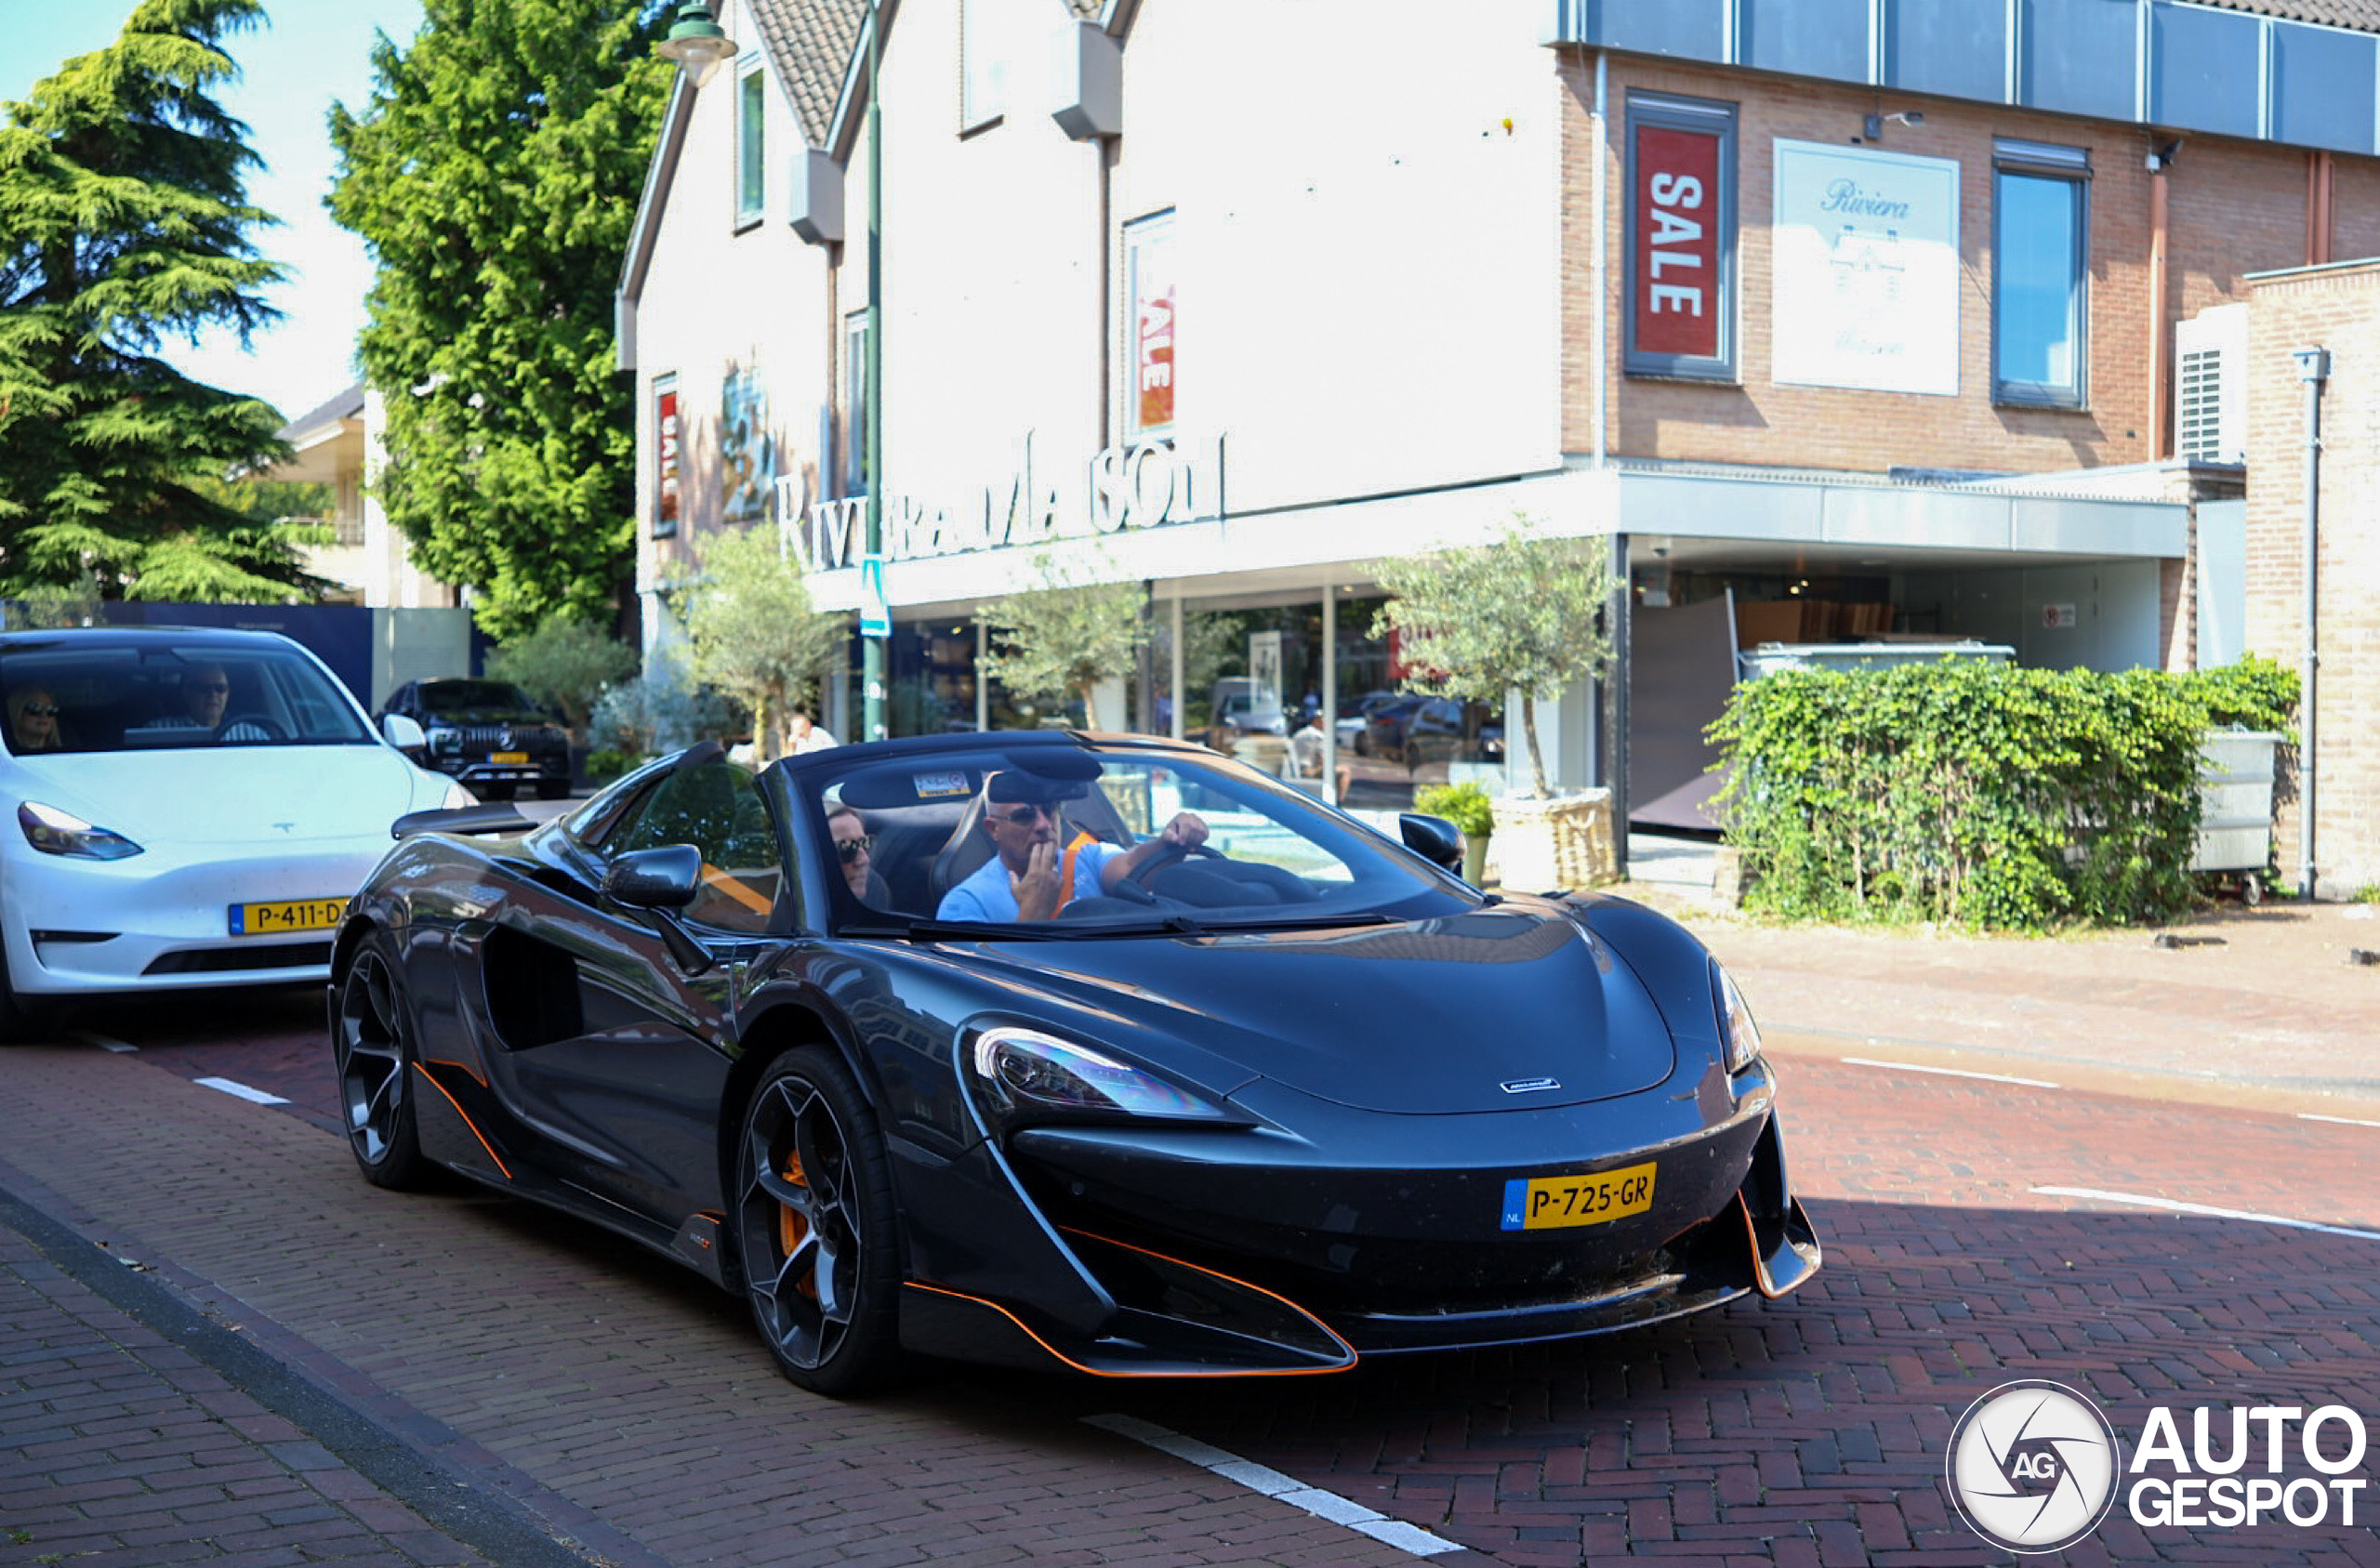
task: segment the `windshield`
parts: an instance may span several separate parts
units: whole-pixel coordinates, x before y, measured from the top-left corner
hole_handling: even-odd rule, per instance
[[[843,746],[788,774],[795,810],[836,870],[833,922],[841,929],[902,930],[915,926],[999,927],[1059,935],[1340,925],[1452,914],[1475,905],[1479,895],[1365,825],[1256,771],[1205,753],[1115,744],[1000,747],[995,736],[979,745],[887,757],[871,746]]]
[[[537,712],[536,704],[521,688],[506,682],[467,679],[451,679],[423,683],[419,689],[421,706],[432,714],[467,714],[474,710],[497,709]]]
[[[63,638],[13,647],[0,656],[0,691],[7,692],[7,745],[13,755],[285,744],[377,744],[350,700],[319,665],[294,647],[259,644],[176,646],[153,642],[134,645]]]

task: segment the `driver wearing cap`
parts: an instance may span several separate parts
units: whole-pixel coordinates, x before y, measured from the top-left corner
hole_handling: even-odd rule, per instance
[[[1080,782],[1045,779],[1014,769],[994,774],[986,785],[983,827],[994,849],[994,857],[944,896],[936,917],[951,920],[998,922],[1051,920],[1072,899],[1100,895],[1163,854],[1181,852],[1202,846],[1210,834],[1206,823],[1193,812],[1182,811],[1157,836],[1128,849],[1101,842],[1078,831],[1061,848],[1060,802],[1085,793]]]

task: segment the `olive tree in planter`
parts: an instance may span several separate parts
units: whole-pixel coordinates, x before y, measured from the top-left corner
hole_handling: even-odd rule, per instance
[[[1574,886],[1619,875],[1607,790],[1557,798],[1547,780],[1535,722],[1536,702],[1606,671],[1611,664],[1610,603],[1616,584],[1605,538],[1540,538],[1527,519],[1517,519],[1500,540],[1376,562],[1373,577],[1391,597],[1375,620],[1373,636],[1399,635],[1408,668],[1401,685],[1408,691],[1497,705],[1517,690],[1532,792],[1495,802],[1496,837],[1504,883],[1515,886]]]
[[[773,526],[712,534],[700,547],[701,576],[682,590],[680,612],[691,644],[693,672],[700,680],[733,694],[748,707],[752,717],[757,758],[763,764],[782,754],[791,708],[814,702],[822,673],[848,636],[844,616],[814,610],[801,568]]]
[[[1144,592],[1140,581],[1101,582],[1091,580],[1095,567],[1078,558],[1069,564],[1045,553],[1036,558],[1037,585],[979,608],[975,618],[989,628],[992,643],[982,661],[983,678],[998,679],[1013,696],[1028,701],[1061,703],[1077,696],[1083,702],[1085,729],[1102,729],[1094,700],[1097,684],[1131,668],[1151,630],[1144,615]]]

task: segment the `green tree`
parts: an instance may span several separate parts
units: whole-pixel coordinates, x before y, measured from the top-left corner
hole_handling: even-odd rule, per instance
[[[169,341],[229,328],[243,341],[279,316],[260,293],[284,274],[251,243],[250,231],[276,221],[246,199],[245,174],[260,162],[211,91],[238,72],[222,40],[261,20],[260,0],[140,0],[113,45],[73,59],[34,86],[30,100],[0,104],[0,586],[15,593],[87,586],[103,598],[281,600],[319,591],[286,538],[209,492],[206,481],[284,457],[278,414],[264,402],[193,382],[159,357]]]
[[[632,573],[633,416],[630,388],[615,373],[614,284],[638,203],[672,67],[652,55],[663,7],[651,0],[426,0],[423,27],[408,48],[377,40],[373,97],[360,112],[335,104],[330,129],[341,165],[328,205],[338,223],[362,236],[377,265],[360,349],[368,380],[385,393],[387,456],[380,500],[424,570],[474,589],[478,622],[498,639],[525,635],[556,611],[600,622]]]
[[[1536,797],[1551,796],[1534,723],[1536,701],[1607,669],[1612,652],[1607,609],[1615,582],[1604,539],[1561,540],[1535,537],[1527,519],[1518,519],[1495,543],[1377,562],[1373,576],[1392,597],[1376,617],[1372,636],[1399,633],[1408,667],[1404,690],[1496,704],[1518,689]]]
[[[488,678],[516,683],[540,702],[558,706],[575,733],[585,736],[593,706],[607,688],[628,678],[637,669],[636,652],[592,624],[558,612],[549,617],[531,634],[496,651],[484,663]]]
[[[780,754],[783,726],[791,706],[814,704],[822,673],[847,636],[844,617],[814,611],[800,566],[787,554],[774,529],[764,525],[746,531],[721,531],[706,537],[700,552],[702,577],[683,590],[681,613],[693,651],[692,666],[698,679],[735,695],[751,710],[758,758],[764,762]]]
[[[1093,694],[1098,682],[1130,670],[1151,629],[1143,615],[1144,591],[1138,581],[1099,582],[1090,580],[1091,566],[1079,559],[1071,566],[1046,552],[1034,560],[1039,585],[980,608],[974,617],[991,629],[994,641],[982,662],[984,678],[999,679],[1013,694],[1030,701],[1062,701],[1078,695],[1083,703],[1086,728],[1101,729]]]

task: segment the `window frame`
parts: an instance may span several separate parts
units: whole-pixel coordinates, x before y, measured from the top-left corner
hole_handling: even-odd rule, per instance
[[[959,0],[959,134],[964,137],[998,125],[1006,117],[1008,58],[990,38],[998,20],[990,0]]]
[[[1622,219],[1624,296],[1620,311],[1623,343],[1621,368],[1626,376],[1740,385],[1739,312],[1740,290],[1738,257],[1739,231],[1737,206],[1739,119],[1736,103],[1632,91],[1627,98]],[[1639,233],[1648,218],[1640,197],[1640,137],[1648,129],[1703,136],[1712,139],[1715,190],[1710,205],[1713,339],[1711,353],[1679,353],[1640,347],[1639,292],[1657,282],[1639,262]]]
[[[2077,411],[2089,407],[2090,256],[2091,161],[2086,149],[2003,139],[1995,143],[1992,165],[1993,266],[1991,291],[1991,387],[1994,404]],[[2064,382],[2015,378],[2005,369],[2012,323],[2006,313],[2012,274],[2006,191],[2012,179],[2067,187],[2072,236],[2067,263],[2068,295],[2067,326],[2071,337],[2071,367]]]
[[[682,463],[682,406],[676,372],[655,376],[651,384],[654,478],[650,514],[650,537],[656,539],[672,538],[679,533],[683,505]]]
[[[842,330],[843,364],[842,453],[837,472],[842,498],[865,497],[868,493],[869,480],[866,441],[867,349],[871,328],[869,309],[864,307],[845,314]]]
[[[767,75],[761,57],[756,53],[743,57],[737,63],[734,135],[735,146],[734,226],[738,232],[762,223],[766,215]]]
[[[1178,296],[1176,290],[1175,209],[1168,208],[1127,222],[1122,232],[1125,316],[1120,324],[1119,359],[1125,374],[1117,378],[1123,391],[1123,428],[1132,442],[1159,441],[1173,437],[1178,428]],[[1143,375],[1151,365],[1143,359],[1148,338],[1142,323],[1144,300],[1142,286],[1144,257],[1158,263],[1152,269],[1165,284],[1168,320],[1163,336],[1165,418],[1158,422],[1144,421]]]

